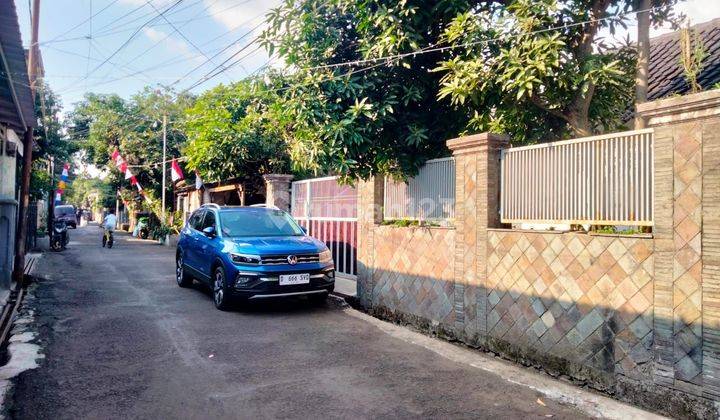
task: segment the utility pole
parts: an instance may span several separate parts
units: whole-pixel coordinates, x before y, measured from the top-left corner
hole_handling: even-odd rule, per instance
[[[48,207],[47,227],[47,231],[48,237],[52,231],[53,225],[54,211],[55,189],[55,171],[54,156],[50,156],[50,177],[51,187],[49,192]]]
[[[115,208],[116,224],[115,229],[119,230],[121,222],[120,217],[119,208],[120,196],[120,192],[119,188],[116,192],[116,204]]]
[[[163,224],[166,224],[166,163],[166,154],[167,132],[167,116],[165,113],[163,116],[163,142],[162,175],[162,210],[161,215]]]
[[[28,225],[29,194],[32,160],[33,136],[33,127],[29,125],[26,129],[23,140],[24,146],[23,166],[21,184],[19,209],[18,213],[19,219],[19,225],[17,235],[16,251],[13,272],[13,277],[17,285],[24,285],[25,247]],[[31,94],[31,98],[34,106],[36,86],[38,51],[39,23],[40,0],[33,0],[33,7],[31,19],[31,42],[28,60],[28,71]]]

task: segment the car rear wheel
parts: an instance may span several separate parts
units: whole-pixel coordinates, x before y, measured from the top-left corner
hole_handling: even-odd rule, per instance
[[[227,292],[228,290],[226,286],[225,275],[224,269],[220,266],[214,270],[213,283],[213,297],[214,303],[216,308],[220,310],[228,310],[230,306],[230,297]]]
[[[176,278],[177,284],[181,287],[187,287],[191,286],[193,281],[192,277],[188,275],[185,271],[184,266],[182,255],[178,255],[176,259]]]

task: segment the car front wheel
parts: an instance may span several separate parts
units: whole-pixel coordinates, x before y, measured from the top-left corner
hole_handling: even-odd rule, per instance
[[[225,278],[226,278],[224,269],[221,267],[217,267],[214,272],[213,281],[213,296],[215,307],[220,310],[228,310],[230,305],[230,297],[228,296]]]
[[[193,281],[192,277],[187,274],[185,270],[182,255],[178,255],[176,259],[176,278],[177,284],[181,287],[187,287],[191,286]]]

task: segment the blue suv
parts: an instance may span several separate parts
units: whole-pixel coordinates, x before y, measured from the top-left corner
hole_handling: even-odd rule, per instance
[[[226,207],[210,204],[201,207],[193,213],[181,231],[176,254],[176,280],[180,287],[189,287],[195,279],[205,282],[212,287],[215,306],[222,310],[226,310],[233,300],[248,300],[305,295],[318,302],[324,301],[334,289],[335,271],[331,253],[323,242],[311,237],[285,212],[275,209],[259,207]]]

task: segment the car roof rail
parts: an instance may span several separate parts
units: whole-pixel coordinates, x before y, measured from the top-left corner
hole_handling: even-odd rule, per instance
[[[270,209],[279,210],[279,208],[273,205],[268,205],[264,203],[261,203],[257,204],[250,205],[247,207],[262,208],[266,208]]]

